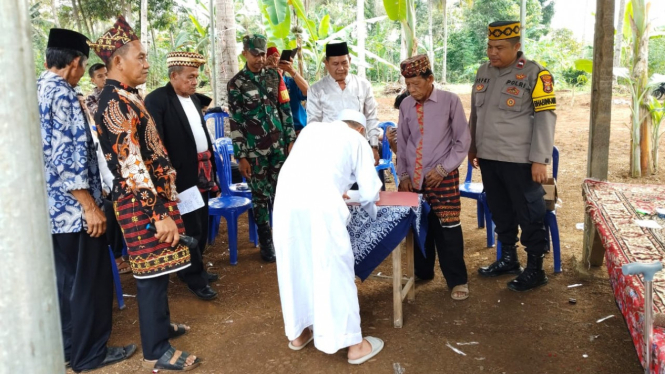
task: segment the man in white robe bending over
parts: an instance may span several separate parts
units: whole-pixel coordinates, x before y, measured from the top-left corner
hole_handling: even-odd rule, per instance
[[[340,349],[348,347],[348,363],[360,364],[375,356],[384,346],[383,340],[372,337],[362,338],[357,290],[354,280],[354,257],[346,225],[350,214],[345,201],[347,191],[355,182],[359,185],[360,206],[374,218],[381,183],[375,170],[373,153],[364,136],[366,120],[363,114],[354,110],[342,110],[338,120],[330,123],[310,123],[302,131],[279,175],[274,206],[274,242],[276,253],[279,288],[286,333],[291,350],[300,350],[313,340],[316,348],[328,354],[334,354]],[[326,155],[324,161],[314,155]]]

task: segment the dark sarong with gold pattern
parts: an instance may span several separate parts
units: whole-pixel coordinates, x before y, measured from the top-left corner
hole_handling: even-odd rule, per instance
[[[460,218],[461,206],[459,186],[459,171],[456,169],[449,173],[437,187],[429,189],[424,181],[423,185],[423,189],[415,192],[422,193],[432,210],[438,217],[442,227],[454,227],[460,225]]]
[[[150,218],[141,207],[140,203],[132,194],[118,200],[114,205],[117,219],[122,229],[127,247],[131,267],[135,278],[141,279],[150,278],[178,271],[190,265],[190,253],[187,247],[179,244],[174,248],[168,243],[160,243],[153,232],[147,230],[146,225],[151,223]],[[181,235],[185,233],[184,225],[179,213],[176,202],[167,202],[164,206],[168,208],[169,215],[175,222]]]

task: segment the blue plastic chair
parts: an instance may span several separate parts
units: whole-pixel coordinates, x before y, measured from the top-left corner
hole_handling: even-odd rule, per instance
[[[558,225],[555,210],[546,210],[545,223],[547,235],[551,240],[553,251],[554,272],[559,273],[562,271],[561,264],[560,241]],[[559,157],[559,151],[556,145],[553,149],[552,163],[553,165],[553,177],[556,181],[558,175]],[[501,255],[501,243],[497,242],[497,259],[500,259]]]
[[[224,124],[225,118],[229,117],[229,113],[223,112],[217,112],[209,113],[204,116],[204,120],[207,124],[208,119],[214,119],[215,133],[215,139],[219,138],[224,137]]]
[[[382,170],[389,169],[393,176],[394,181],[396,188],[399,183],[399,179],[396,172],[395,166],[392,160],[392,149],[391,151],[387,133],[387,129],[390,127],[396,127],[395,123],[391,122],[383,122],[378,125],[383,131],[384,134],[382,142],[382,153],[380,158],[379,163],[376,167],[376,172],[381,172]]]
[[[221,183],[228,184],[231,196],[236,196],[245,197],[251,200],[252,196],[251,190],[249,190],[248,186],[243,176],[243,183],[232,184],[232,176],[230,166],[228,172],[229,173],[220,173],[221,169],[218,169],[218,178]],[[234,152],[232,142],[230,138],[223,137],[215,140],[215,146],[214,147],[216,151],[226,149],[229,161]],[[250,241],[254,243],[255,247],[258,246],[258,229],[253,217],[253,211],[250,209],[248,213],[248,217],[249,237]]]
[[[124,301],[122,287],[120,277],[115,258],[113,251],[110,245],[108,247],[111,260],[112,268],[112,273],[114,281],[114,286],[117,300],[120,311],[126,307]],[[126,246],[123,249],[123,257],[126,253]]]
[[[252,205],[251,200],[245,197],[232,196],[228,183],[224,181],[225,175],[230,178],[231,172],[229,155],[225,152],[220,152],[216,147],[214,155],[221,186],[221,196],[209,200],[209,214],[211,219],[209,221],[209,235],[208,242],[213,243],[219,231],[220,217],[226,218],[229,245],[230,259],[231,265],[237,265],[237,255],[238,227],[237,222],[240,215],[251,209]]]
[[[472,178],[473,166],[469,160],[465,182],[460,187],[460,193],[461,197],[475,199],[477,202],[477,213],[478,227],[481,228],[486,227],[487,235],[487,247],[489,248],[493,247],[495,243],[494,232],[495,226],[492,220],[492,216],[487,202],[487,198],[482,183],[472,182]]]

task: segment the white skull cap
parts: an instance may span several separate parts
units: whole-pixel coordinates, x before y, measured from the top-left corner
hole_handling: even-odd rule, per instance
[[[356,122],[360,124],[364,127],[366,128],[366,118],[363,114],[356,110],[350,109],[344,109],[339,113],[338,120],[343,121],[347,120]]]

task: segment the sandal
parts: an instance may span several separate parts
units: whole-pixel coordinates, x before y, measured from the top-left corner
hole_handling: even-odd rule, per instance
[[[172,323],[169,325],[173,328],[169,330],[169,339],[173,339],[183,335],[189,331],[190,330],[189,326],[182,324],[176,324]]]
[[[94,371],[101,368],[118,363],[127,359],[133,355],[137,349],[137,347],[135,344],[131,344],[123,347],[107,347],[107,352],[105,357],[103,361],[100,365],[93,369],[86,369],[81,372],[87,372]]]
[[[119,274],[124,274],[132,272],[132,270],[130,264],[122,257],[118,257],[120,258],[115,259],[117,268]]]
[[[469,291],[468,284],[464,284],[462,285],[458,285],[452,288],[451,295],[450,295],[453,300],[460,301],[468,299],[469,295]],[[456,294],[461,294],[461,296],[456,296]]]
[[[189,371],[194,369],[202,363],[198,356],[192,365],[185,366],[187,358],[191,355],[189,353],[178,350],[171,346],[163,355],[159,360],[142,360],[142,366],[147,369],[155,369],[167,371]]]

